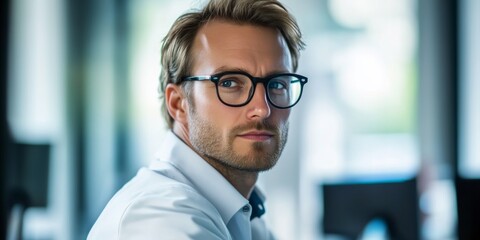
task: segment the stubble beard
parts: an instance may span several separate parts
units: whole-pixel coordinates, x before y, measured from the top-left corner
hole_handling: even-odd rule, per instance
[[[278,160],[283,150],[287,140],[288,134],[288,122],[280,128],[266,121],[255,122],[239,126],[233,128],[225,138],[219,130],[211,123],[199,116],[193,108],[190,108],[189,119],[189,129],[190,141],[195,151],[208,161],[213,165],[220,165],[230,170],[237,170],[251,172],[257,172],[266,171],[272,168]],[[269,143],[259,142],[252,142],[249,150],[245,153],[239,153],[234,150],[234,141],[239,133],[253,129],[270,131],[275,134]]]

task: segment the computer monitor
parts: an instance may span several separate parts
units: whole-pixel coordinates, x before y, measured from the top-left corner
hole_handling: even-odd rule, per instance
[[[341,236],[347,239],[358,239],[369,222],[375,219],[381,219],[387,224],[389,239],[406,239],[411,240],[420,239],[419,222],[419,210],[418,203],[417,182],[414,178],[401,181],[379,182],[355,182],[325,183],[321,185],[321,191],[323,194],[323,210],[324,212],[322,224],[324,233]]]
[[[468,179],[457,177],[456,182],[455,180],[457,199],[458,223],[458,240],[476,239],[480,239],[480,179]]]

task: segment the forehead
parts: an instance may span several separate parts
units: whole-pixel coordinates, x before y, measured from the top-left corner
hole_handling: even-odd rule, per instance
[[[193,72],[206,74],[211,73],[217,68],[222,67],[226,68],[230,67],[250,69],[252,74],[259,71],[287,71],[291,70],[291,56],[284,38],[278,29],[268,27],[249,24],[239,24],[221,20],[213,20],[201,27],[196,35],[192,48],[193,66]]]

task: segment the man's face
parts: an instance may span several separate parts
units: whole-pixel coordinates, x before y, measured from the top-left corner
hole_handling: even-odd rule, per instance
[[[224,168],[247,171],[264,171],[274,166],[280,155],[286,142],[288,131],[288,119],[291,109],[279,109],[271,106],[267,99],[264,86],[258,83],[252,99],[247,105],[240,107],[232,107],[224,105],[217,97],[215,84],[210,81],[194,81],[189,101],[188,122],[188,136],[191,146],[210,163],[216,165],[221,164]],[[226,71],[242,71],[257,77],[263,77],[275,73],[291,72],[291,58],[287,45],[279,31],[274,29],[250,25],[240,25],[218,20],[208,23],[200,29],[196,36],[192,49],[193,63],[192,75],[210,75]]]

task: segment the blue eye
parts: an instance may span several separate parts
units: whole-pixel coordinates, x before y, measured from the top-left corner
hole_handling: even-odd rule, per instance
[[[270,82],[268,86],[269,86],[269,89],[276,90],[280,90],[285,89],[287,88],[285,84],[283,82],[275,81],[274,82]]]
[[[248,87],[250,80],[248,77],[238,74],[228,74],[226,75],[221,77],[218,82],[218,87],[219,87],[225,90],[237,90],[242,89],[246,87]]]
[[[235,87],[239,85],[235,80],[233,80],[225,79],[227,80],[223,80],[219,82],[219,86],[227,88]]]

